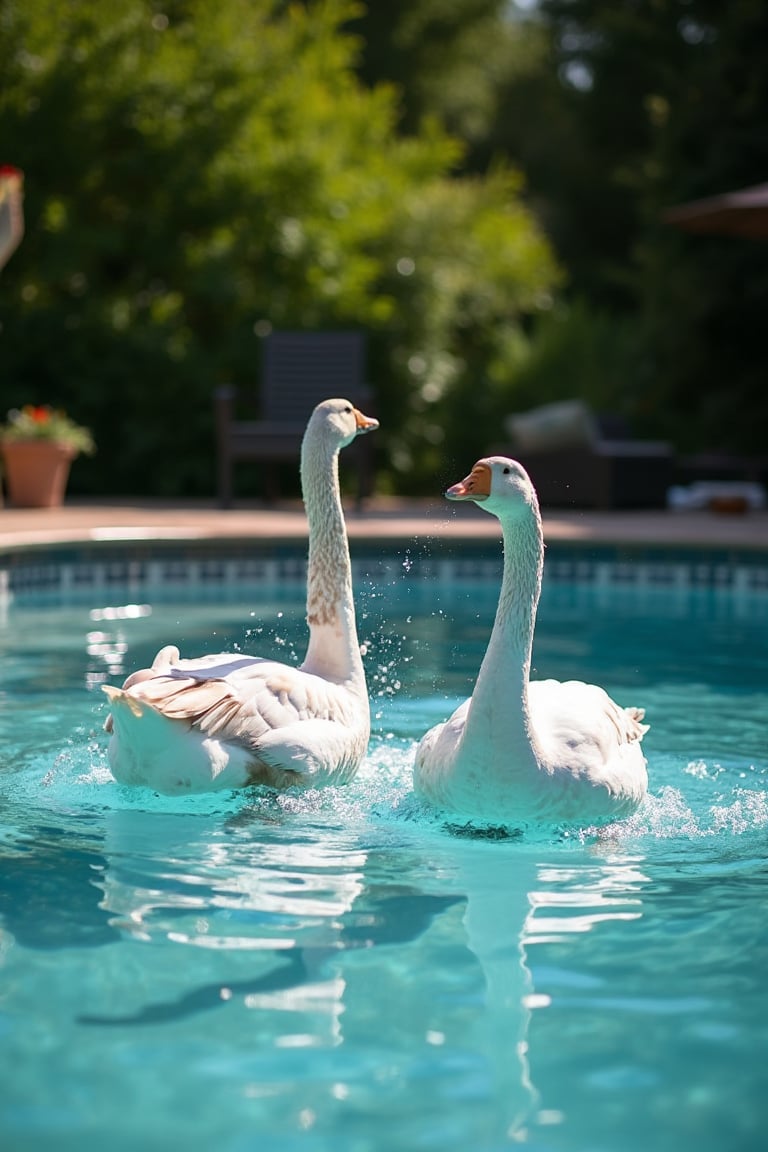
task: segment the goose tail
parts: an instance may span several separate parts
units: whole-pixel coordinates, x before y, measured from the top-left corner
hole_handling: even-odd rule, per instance
[[[145,705],[141,702],[124,690],[111,685],[103,684],[102,689],[108,698],[113,709],[127,709],[137,719],[143,715]],[[104,724],[104,730],[109,733],[113,733],[114,727],[113,711],[107,715]]]
[[[640,740],[650,728],[649,724],[642,723],[645,716],[645,708],[629,707],[625,709],[629,723],[630,738]]]

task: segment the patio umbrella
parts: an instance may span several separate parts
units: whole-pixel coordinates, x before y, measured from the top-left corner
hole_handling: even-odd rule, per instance
[[[668,209],[664,214],[665,221],[689,232],[742,236],[753,238],[768,238],[768,183],[685,203]]]

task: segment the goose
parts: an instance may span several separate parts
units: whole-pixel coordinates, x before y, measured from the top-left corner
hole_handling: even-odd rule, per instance
[[[532,644],[543,571],[543,531],[537,496],[531,480],[520,462],[501,456],[479,459],[468,476],[444,493],[452,501],[473,501],[500,520],[503,538],[504,566],[500,597],[490,640],[471,696],[447,720],[428,731],[417,745],[414,769],[414,792],[434,805],[484,823],[517,825],[603,823],[628,816],[641,802],[647,791],[647,767],[640,743],[647,729],[642,708],[620,706],[599,686],[578,681],[529,680]]]
[[[239,653],[223,653],[182,660],[177,646],[169,645],[158,651],[151,668],[132,672],[121,687],[102,685],[112,707],[104,725],[110,736],[107,755],[112,774],[119,783],[147,787],[164,794],[208,792],[260,784],[282,789],[292,786],[314,787],[346,783],[354,776],[366,751],[370,732],[369,703],[355,617],[349,549],[338,480],[338,453],[358,436],[378,428],[378,421],[364,415],[345,399],[329,399],[319,404],[310,416],[301,447],[301,482],[308,523],[307,616],[310,641],[301,667]]]

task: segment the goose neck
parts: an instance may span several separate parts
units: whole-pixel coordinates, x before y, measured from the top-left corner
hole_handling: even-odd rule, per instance
[[[501,591],[489,644],[478,675],[467,724],[466,739],[505,745],[512,749],[532,748],[532,736],[528,704],[528,689],[535,618],[540,592],[543,567],[543,544],[538,516],[533,509],[530,518],[502,521],[504,565]]]
[[[307,617],[310,633],[309,646],[303,668],[340,682],[362,678],[362,664],[357,637],[349,551],[338,477],[338,449],[332,450],[326,445],[315,445],[305,442],[302,452],[302,488],[309,529],[309,551],[307,577]]]
[[[533,512],[523,519],[502,521],[504,560],[502,583],[494,627],[494,638],[499,637],[503,641],[505,650],[516,659],[521,659],[526,682],[530,666],[535,620],[541,589],[543,569],[543,540],[538,515]]]

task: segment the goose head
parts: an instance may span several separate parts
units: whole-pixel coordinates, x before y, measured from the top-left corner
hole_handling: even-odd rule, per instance
[[[312,414],[307,429],[307,436],[324,440],[338,450],[350,444],[356,436],[375,430],[380,426],[378,420],[366,416],[348,400],[341,398],[327,399],[317,405]]]
[[[502,456],[482,458],[476,463],[467,477],[447,489],[445,494],[448,499],[456,501],[473,501],[500,519],[517,519],[530,516],[532,511],[538,516],[538,501],[534,487],[526,471],[518,461]]]

